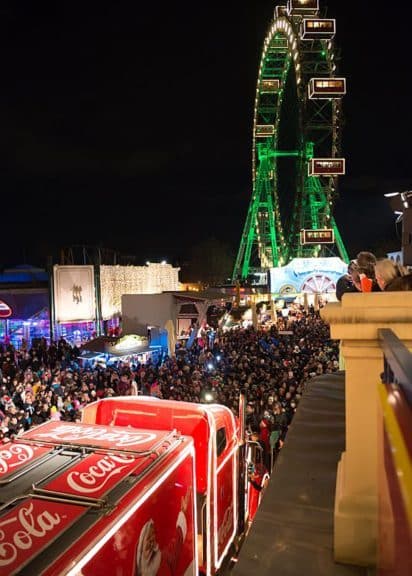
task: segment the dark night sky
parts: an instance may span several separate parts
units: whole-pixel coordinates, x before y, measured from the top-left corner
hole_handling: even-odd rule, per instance
[[[272,0],[148,2],[102,1],[95,9],[93,3],[61,1],[54,3],[5,0],[0,9],[0,30],[2,39],[1,142],[2,148],[0,212],[3,232],[0,253],[0,266],[28,262],[42,265],[42,258],[60,246],[83,243],[104,245],[137,256],[138,262],[163,257],[177,264],[191,246],[213,236],[237,249],[251,194],[251,135],[256,78],[261,49],[275,4]],[[328,16],[337,18],[337,44],[341,51],[340,73],[348,78],[348,93],[344,100],[345,119],[343,153],[347,160],[347,174],[340,182],[340,198],[334,214],[351,255],[395,237],[393,218],[382,192],[410,189],[412,182],[409,137],[412,126],[409,20],[388,7],[382,11],[371,10],[369,2],[320,1],[329,6]]]

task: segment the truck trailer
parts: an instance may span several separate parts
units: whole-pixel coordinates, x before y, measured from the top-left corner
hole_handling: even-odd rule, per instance
[[[99,399],[83,408],[81,423],[50,421],[29,430],[17,438],[0,445],[0,576],[24,575],[31,576],[98,576],[108,574],[115,576],[184,576],[221,574],[245,535],[258,505],[267,474],[262,465],[263,459],[259,444],[245,442],[243,420],[221,405],[187,403],[142,396]],[[247,481],[251,470],[259,471],[259,483]]]

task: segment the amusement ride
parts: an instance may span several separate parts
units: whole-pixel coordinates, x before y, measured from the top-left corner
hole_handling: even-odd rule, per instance
[[[320,10],[319,0],[288,0],[287,5],[277,5],[264,42],[258,74],[254,112],[252,160],[253,191],[233,272],[233,281],[244,280],[250,275],[286,265],[296,258],[315,258],[337,256],[345,263],[349,261],[347,252],[333,215],[333,206],[337,195],[338,177],[345,173],[345,159],[341,157],[342,98],[346,92],[346,79],[337,75],[337,56],[334,46],[337,20],[326,17],[326,10]]]

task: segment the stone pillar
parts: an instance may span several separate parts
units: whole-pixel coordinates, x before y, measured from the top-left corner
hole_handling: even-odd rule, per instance
[[[341,349],[345,363],[346,431],[346,448],[338,465],[335,501],[334,538],[334,555],[337,562],[369,566],[377,565],[378,511],[378,429],[379,425],[378,414],[379,400],[377,390],[383,368],[383,355],[378,338],[378,328],[391,328],[408,348],[412,349],[412,292],[377,293],[345,293],[341,303],[329,303],[321,311],[321,316],[330,326],[332,338],[341,340]]]

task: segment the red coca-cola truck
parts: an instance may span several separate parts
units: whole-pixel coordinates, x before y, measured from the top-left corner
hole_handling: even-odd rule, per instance
[[[169,401],[146,397],[106,398],[89,405],[83,411],[81,423],[47,422],[0,446],[0,575],[54,576],[61,575],[98,576],[108,574],[115,576],[182,576],[219,573],[247,529],[248,521],[254,514],[258,499],[251,492],[257,488],[247,481],[247,469],[261,453],[254,443],[248,446],[243,443],[243,428],[230,410],[222,406]]]

